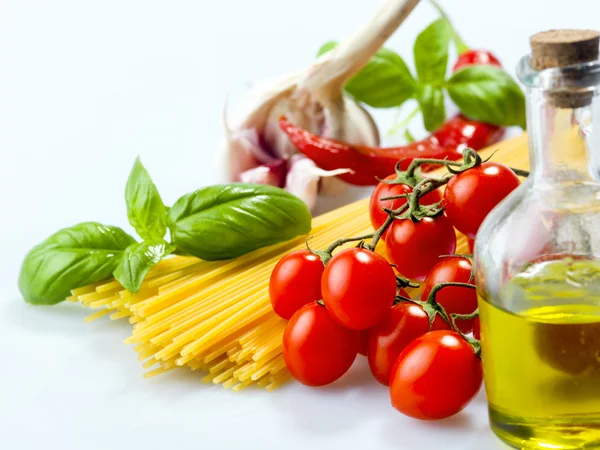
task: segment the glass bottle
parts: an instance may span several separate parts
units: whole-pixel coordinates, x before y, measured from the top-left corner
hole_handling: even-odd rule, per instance
[[[492,430],[504,441],[517,448],[541,448],[564,449],[600,448],[600,96],[600,66],[597,53],[594,61],[540,70],[533,69],[531,56],[523,57],[518,68],[518,74],[527,91],[527,116],[531,173],[527,180],[486,218],[476,238],[475,260],[481,325],[484,375]]]

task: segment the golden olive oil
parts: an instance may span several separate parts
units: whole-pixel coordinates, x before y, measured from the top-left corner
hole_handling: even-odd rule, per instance
[[[495,433],[508,443],[518,448],[540,448],[563,449],[600,448],[600,261],[566,259],[533,264],[509,281],[501,293],[500,307],[491,304],[487,298],[479,297],[482,332],[482,351],[486,390],[489,404],[491,425]]]

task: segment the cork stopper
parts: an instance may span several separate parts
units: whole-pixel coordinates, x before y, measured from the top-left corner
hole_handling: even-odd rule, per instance
[[[569,66],[597,60],[599,55],[600,33],[593,30],[579,30],[566,29],[562,30],[552,30],[538,33],[529,38],[532,52],[530,65],[536,70]],[[565,88],[547,93],[547,98],[554,106],[562,108],[577,108],[590,104],[593,94],[589,92],[582,92],[575,89]]]

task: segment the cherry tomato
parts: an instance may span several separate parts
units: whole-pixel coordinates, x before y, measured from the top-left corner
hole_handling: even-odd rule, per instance
[[[471,279],[472,263],[468,258],[458,257],[447,257],[442,259],[432,269],[427,276],[422,286],[422,299],[426,300],[435,285],[446,282],[453,282],[468,283],[473,285],[476,283]],[[469,314],[475,311],[477,307],[477,298],[476,291],[470,288],[449,286],[439,290],[436,294],[436,301],[443,306],[448,314]],[[456,324],[461,331],[466,334],[472,331],[473,327],[473,320],[456,320]],[[435,321],[439,322],[443,322],[442,318],[437,316]]]
[[[469,250],[469,251],[472,255],[474,253],[474,249],[475,243],[474,239],[468,238],[467,237],[467,242]]]
[[[409,302],[401,302],[393,306],[381,322],[368,330],[368,360],[371,371],[374,376],[381,384],[388,385],[393,367],[399,355],[408,344],[418,337],[430,331],[429,317],[420,305]],[[444,321],[438,323],[434,322],[434,329],[449,329]]]
[[[325,305],[331,316],[342,325],[350,329],[359,330],[368,328],[380,321],[393,303],[396,292],[396,280],[394,271],[389,263],[380,255],[368,250],[359,248],[351,248],[334,255],[327,265],[323,274],[321,288]]]
[[[339,378],[347,372],[356,357],[359,343],[358,332],[346,329],[333,320],[325,308],[318,303],[314,302],[302,307],[293,315],[286,327],[283,337],[283,352],[284,360],[293,377],[302,383],[309,386],[321,386],[331,383]]]
[[[479,317],[477,317],[474,319],[473,330],[473,337],[478,340],[481,340],[480,325],[480,321]]]
[[[360,337],[360,342],[359,349],[358,353],[364,356],[368,356],[368,345],[369,333],[372,328],[367,329],[359,331]],[[401,297],[410,299],[409,295],[404,289],[400,288],[397,291],[397,295]],[[389,313],[386,313],[383,319],[375,325],[376,328],[381,323],[386,321]]]
[[[499,67],[503,67],[502,66],[499,60],[489,51],[485,50],[469,49],[461,54],[453,67],[453,73],[464,67],[472,65],[490,65]]]
[[[367,356],[368,354],[368,333],[369,329],[364,329],[366,330],[360,330],[359,333],[359,346],[358,353],[363,356]]]
[[[319,256],[315,255],[308,250],[300,250],[289,253],[280,260],[274,268],[270,278],[269,289],[270,300],[275,313],[285,319],[290,319],[295,312],[305,304],[321,299],[321,278],[324,270],[324,266]]]
[[[478,392],[482,383],[482,373],[481,362],[474,352],[470,344],[456,332],[442,330],[427,333],[412,341],[400,354],[394,366],[390,380],[390,394],[393,406],[404,414],[417,419],[434,420],[450,417],[465,408]]]
[[[376,187],[371,196],[369,209],[370,213],[371,224],[375,230],[379,229],[387,219],[388,215],[382,208],[396,209],[406,203],[406,199],[400,199],[383,201],[379,200],[382,198],[412,193],[413,188],[405,184],[388,184],[380,182]],[[438,202],[443,198],[438,190],[434,190],[418,200],[424,205],[434,204]],[[384,180],[393,180],[397,175],[390,175]]]
[[[395,220],[389,228],[386,241],[388,257],[392,263],[396,265],[396,270],[402,275],[411,279],[422,281],[434,265],[438,262],[441,255],[454,254],[456,247],[456,234],[448,218],[443,214],[434,218],[426,217],[415,223],[410,219]]]
[[[477,167],[466,171],[454,177],[448,183],[444,195],[446,202],[446,215],[458,230],[469,237],[474,239],[481,223],[492,209],[520,184],[518,177],[505,165],[493,162],[486,162]]]

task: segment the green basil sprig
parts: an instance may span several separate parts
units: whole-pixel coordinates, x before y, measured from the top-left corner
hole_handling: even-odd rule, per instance
[[[58,231],[28,252],[21,266],[18,284],[21,292],[26,301],[33,304],[52,305],[63,301],[73,289],[108,278],[119,264],[122,254],[135,240],[120,228],[101,224],[96,222],[86,222]]]
[[[130,292],[138,292],[149,270],[165,257],[174,252],[190,254],[207,260],[230,259],[267,245],[278,243],[309,232],[311,225],[311,215],[306,205],[298,198],[276,187],[241,183],[208,187],[181,197],[172,208],[166,207],[148,173],[138,157],[127,181],[125,196],[129,221],[144,240],[139,242],[119,228],[92,222],[82,223],[59,231],[28,252],[22,264],[18,282],[20,290],[26,301],[35,304],[52,305],[63,301],[73,289],[106,279],[112,275]],[[166,241],[167,224],[170,228],[172,243]]]
[[[137,293],[141,287],[143,280],[149,269],[176,249],[163,239],[167,230],[167,210],[153,181],[138,157],[133,166],[126,185],[125,198],[129,222],[144,241],[140,243],[132,243],[126,250],[113,274],[116,279],[130,292]]]
[[[471,66],[463,68],[447,79],[449,45],[453,41],[459,52],[467,50],[446,17],[442,17],[432,23],[417,36],[413,49],[413,54],[418,80],[413,76],[401,57],[389,49],[381,49],[368,63],[364,68],[348,81],[344,89],[357,100],[375,108],[399,107],[410,99],[417,100],[425,128],[429,131],[434,131],[444,123],[446,113],[444,103],[446,90],[463,114],[477,120],[503,126],[517,125],[525,128],[525,103],[523,93],[515,81],[505,72],[498,68],[487,66]],[[336,42],[329,42],[320,49],[319,55],[331,50],[336,46]]]
[[[306,205],[297,197],[281,189],[272,186],[240,183],[226,185],[218,185],[205,188],[183,196],[171,208],[167,217],[173,243],[178,250],[206,260],[219,260],[233,258],[265,246],[288,240],[296,236],[309,233],[311,225],[311,215]]]

